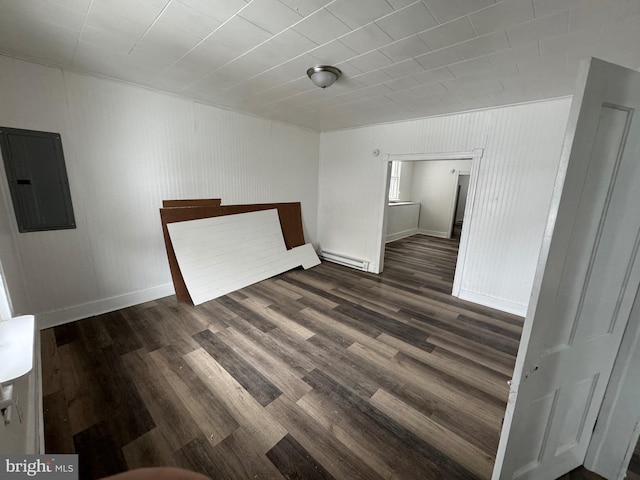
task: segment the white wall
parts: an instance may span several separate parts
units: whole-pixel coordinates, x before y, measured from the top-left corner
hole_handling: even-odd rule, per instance
[[[158,210],[163,199],[178,198],[221,197],[224,204],[263,202],[301,201],[305,234],[308,241],[316,241],[319,133],[304,129],[223,110],[185,99],[129,85],[0,56],[0,126],[61,132],[77,226],[74,230],[18,234],[5,178],[0,179],[0,255],[15,313],[36,313],[46,323],[80,318],[173,293],[162,236]]]
[[[571,100],[566,98],[551,101],[325,133],[321,134],[318,227],[321,248],[369,260],[372,272],[378,269],[378,256],[384,200],[385,157],[391,153],[428,153],[462,151],[484,148],[484,156],[481,160],[472,222],[466,226],[469,236],[469,247],[462,275],[461,297],[508,311],[524,314],[528,303],[536,264],[545,224]],[[380,148],[381,154],[377,157],[371,153]]]
[[[413,162],[401,162],[400,171],[399,194],[398,201],[412,201],[412,188],[414,164]]]
[[[418,233],[418,225],[420,214],[420,203],[408,202],[406,203],[392,203],[388,205],[387,218],[387,224],[385,242],[390,242],[414,235]]]
[[[457,189],[456,174],[450,170],[471,172],[471,160],[450,160],[448,161],[419,161],[415,162],[412,181],[412,200],[421,203],[419,223],[420,233],[444,238],[448,238],[450,230]]]

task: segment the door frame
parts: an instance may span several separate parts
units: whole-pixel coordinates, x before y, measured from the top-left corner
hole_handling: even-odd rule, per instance
[[[472,160],[469,185],[469,190],[467,198],[467,206],[465,212],[455,273],[452,294],[454,296],[459,296],[467,251],[469,234],[469,229],[473,219],[473,210],[481,160],[484,152],[481,147],[470,151],[423,153],[402,154],[396,153],[386,154],[382,162],[384,184],[381,189],[384,193],[381,203],[381,215],[378,224],[378,238],[376,243],[378,263],[378,273],[383,272],[386,234],[388,215],[388,202],[391,167],[391,161],[426,161],[461,160]],[[451,203],[455,204],[455,197]]]
[[[470,176],[471,172],[466,170],[462,171],[458,169],[455,173],[453,181],[454,181],[453,186],[454,195],[452,212],[449,223],[450,225],[449,233],[447,238],[452,238],[455,227],[457,210],[459,203],[459,180],[461,176]],[[465,204],[468,199],[469,193],[469,188],[471,179],[469,177],[469,185],[467,188],[467,197],[465,200]],[[465,214],[466,212],[466,204],[465,206]],[[463,218],[464,220],[464,213]]]

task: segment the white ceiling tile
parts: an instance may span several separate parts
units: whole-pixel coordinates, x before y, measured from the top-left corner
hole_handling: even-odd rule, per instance
[[[352,58],[358,55],[348,47],[337,40],[336,40],[308,52],[309,54],[318,59],[319,63],[334,65],[338,63]]]
[[[518,62],[518,69],[522,75],[547,75],[553,72],[558,72],[563,70],[567,63],[567,55],[564,53],[559,53],[557,54],[550,54],[541,58]]]
[[[494,80],[478,80],[472,77],[468,77],[464,78],[457,78],[443,82],[443,84],[448,91],[456,93],[458,95],[464,95],[468,98],[472,98],[475,96],[483,96],[489,94],[495,94],[504,91],[502,84],[498,81]]]
[[[479,10],[495,3],[495,0],[423,0],[441,24]]]
[[[464,59],[459,51],[454,45],[443,49],[420,56],[415,59],[419,64],[423,66],[425,70],[430,70],[461,61]]]
[[[283,58],[277,63],[281,63],[317,47],[317,44],[292,29],[288,29],[283,32],[273,37],[263,44],[257,48],[275,61],[276,58]]]
[[[80,38],[80,44],[89,44],[99,46],[105,50],[116,53],[126,55],[133,49],[142,34],[136,35],[126,35],[121,32],[115,32],[111,30],[103,30],[87,25],[84,29]]]
[[[493,65],[489,61],[488,57],[480,57],[450,65],[447,67],[455,77],[463,77],[473,75],[480,72],[493,69]]]
[[[237,58],[215,71],[215,74],[221,74],[227,76],[236,78],[236,84],[244,80],[258,75],[271,68],[272,66],[263,61],[262,57],[258,55],[254,55],[253,52],[251,52],[241,57]]]
[[[569,32],[575,32],[583,30],[599,30],[604,26],[615,22],[615,9],[606,3],[601,3],[594,6],[571,8],[569,18]]]
[[[569,8],[573,2],[573,0],[534,0],[534,8],[536,17],[540,17],[547,16],[554,13],[558,13]]]
[[[201,12],[195,10],[183,4],[176,2],[171,2],[167,8],[156,22],[153,27],[163,27],[189,33],[203,39],[221,25],[220,21]]]
[[[183,57],[172,67],[185,72],[191,72],[195,80],[215,70],[234,58],[234,51],[228,46],[216,42],[212,42],[205,40]]]
[[[7,8],[15,14],[23,14],[32,18],[41,20],[41,21],[80,32],[85,21],[85,13],[78,10],[47,1],[42,1],[37,3],[21,1],[19,2],[1,3],[0,10]]]
[[[640,3],[636,0],[618,0],[618,6],[616,10],[616,20],[620,20],[627,19],[631,17],[640,18]]]
[[[531,21],[523,23],[508,29],[507,34],[511,46],[513,47],[524,44],[528,44],[542,39],[568,33],[569,10],[566,10],[544,17],[537,18]]]
[[[550,55],[569,53],[574,49],[583,49],[588,46],[596,44],[599,40],[599,32],[597,31],[584,30],[554,37],[540,40],[540,54],[542,57]]]
[[[457,45],[457,48],[465,59],[470,59],[509,48],[509,43],[504,29],[500,31],[478,37]]]
[[[87,12],[91,3],[91,0],[55,0],[52,2],[75,10],[85,13]]]
[[[393,11],[392,7],[384,0],[337,0],[326,6],[327,9],[343,22],[352,28],[358,28],[371,22]]]
[[[530,20],[534,17],[532,0],[506,0],[469,15],[472,24],[480,36],[500,29],[504,29],[517,24]]]
[[[300,14],[305,17],[315,12],[334,0],[281,0],[284,4]]]
[[[395,102],[411,102],[418,98],[419,98],[416,92],[414,92],[411,90],[404,90],[400,91],[396,91],[389,93],[385,94],[385,96]]]
[[[93,27],[104,32],[109,32],[115,35],[122,35],[127,37],[127,39],[134,37],[140,38],[147,29],[147,25],[143,25],[116,14],[97,5],[93,5],[90,10],[86,18],[86,26]]]
[[[194,78],[194,74],[192,71],[186,70],[174,66],[168,70],[165,70],[153,79],[150,85],[156,88],[178,93],[181,92],[200,77]],[[203,75],[209,72],[203,72]]]
[[[214,42],[218,42],[222,45],[226,45],[234,48],[235,57],[271,38],[271,34],[243,18],[239,16],[235,16],[215,31],[211,36],[207,37],[206,41],[210,43]]]
[[[401,39],[409,35],[418,33],[438,25],[437,21],[422,2],[418,2],[395,12],[379,20],[375,21],[385,32],[395,40]]]
[[[413,76],[419,83],[424,84],[430,84],[435,82],[439,82],[446,79],[453,78],[453,74],[445,67],[435,69],[419,73]]]
[[[528,60],[533,60],[540,57],[538,41],[533,43],[522,45],[497,52],[489,55],[489,58],[492,64],[496,67],[501,67],[509,65],[514,65],[521,60],[527,61]]]
[[[236,57],[240,48],[234,44],[221,41],[217,38],[209,37],[203,41],[195,48],[183,57],[178,63],[183,69],[199,72],[204,71],[208,73],[224,65]]]
[[[317,59],[308,54],[306,54],[295,58],[277,67],[277,70],[280,70],[286,74],[290,81],[299,77],[306,77],[306,71],[311,67],[317,64]]]
[[[441,83],[433,83],[426,85],[422,85],[412,88],[412,90],[416,95],[418,97],[424,97],[441,94],[448,93]]]
[[[412,77],[403,77],[405,78],[396,79],[383,83],[392,90],[397,91],[403,90],[420,85],[419,82]]]
[[[425,70],[424,68],[413,59],[409,59],[402,62],[397,63],[393,65],[383,68],[383,71],[388,74],[395,78],[400,78],[417,74]]]
[[[394,79],[390,75],[386,73],[381,70],[375,70],[370,72],[356,76],[355,79],[363,84],[363,85],[370,86],[382,83]]]
[[[395,9],[393,10],[398,10],[403,8],[411,4],[416,2],[416,0],[387,0],[387,2]]]
[[[150,26],[153,22],[162,11],[164,7],[156,5],[151,2],[144,0],[138,0],[134,1],[128,0],[93,0],[90,8],[90,12],[97,8],[106,10],[116,15],[145,26]]]
[[[140,58],[143,63],[145,56],[154,59],[173,64],[181,58],[193,48],[201,42],[201,38],[195,36],[183,31],[177,30],[169,30],[159,25],[155,25],[138,43],[134,48],[132,52],[138,54],[145,54]]]
[[[422,40],[417,35],[413,35],[402,40],[397,41],[379,49],[382,53],[393,61],[397,62],[418,56],[424,54],[430,50]]]
[[[247,5],[246,0],[172,0],[174,1],[178,1],[194,9],[223,22],[229,19],[232,15],[236,14],[239,10]]]
[[[431,50],[436,50],[465,41],[469,40],[477,36],[473,27],[467,17],[463,17],[431,29],[419,34],[419,36]]]
[[[375,23],[371,23],[348,34],[340,37],[340,41],[356,52],[362,54],[392,42],[394,40]]]
[[[35,31],[25,30],[26,25],[23,21],[17,22],[10,21],[15,19],[0,16],[0,49],[27,59],[43,60],[50,64],[70,66],[78,37],[78,33],[72,30],[39,21],[32,19],[27,25],[38,27]]]
[[[319,44],[324,44],[334,39],[351,31],[351,29],[332,14],[327,9],[323,9],[307,17],[293,27],[297,32]]]
[[[301,15],[277,0],[254,0],[238,14],[256,25],[273,34],[278,33],[289,27],[303,18]]]
[[[364,73],[364,72],[368,72],[391,64],[393,62],[389,59],[378,50],[373,51],[359,56],[349,60],[349,63],[357,68]]]
[[[338,64],[334,65],[338,68],[343,72],[343,76],[353,77],[357,75],[363,74],[362,70],[353,65],[349,62],[348,61],[346,62],[342,62]]]

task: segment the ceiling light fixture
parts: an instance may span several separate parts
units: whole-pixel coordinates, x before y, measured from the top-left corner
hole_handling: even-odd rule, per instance
[[[319,87],[323,89],[332,85],[342,74],[341,70],[335,67],[326,65],[320,65],[312,67],[307,70],[307,74],[314,84]]]

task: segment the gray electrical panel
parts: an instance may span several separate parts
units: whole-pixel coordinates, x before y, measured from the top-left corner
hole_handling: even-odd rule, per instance
[[[20,232],[27,232],[76,228],[73,211],[60,134],[0,127],[0,145],[18,226]]]

